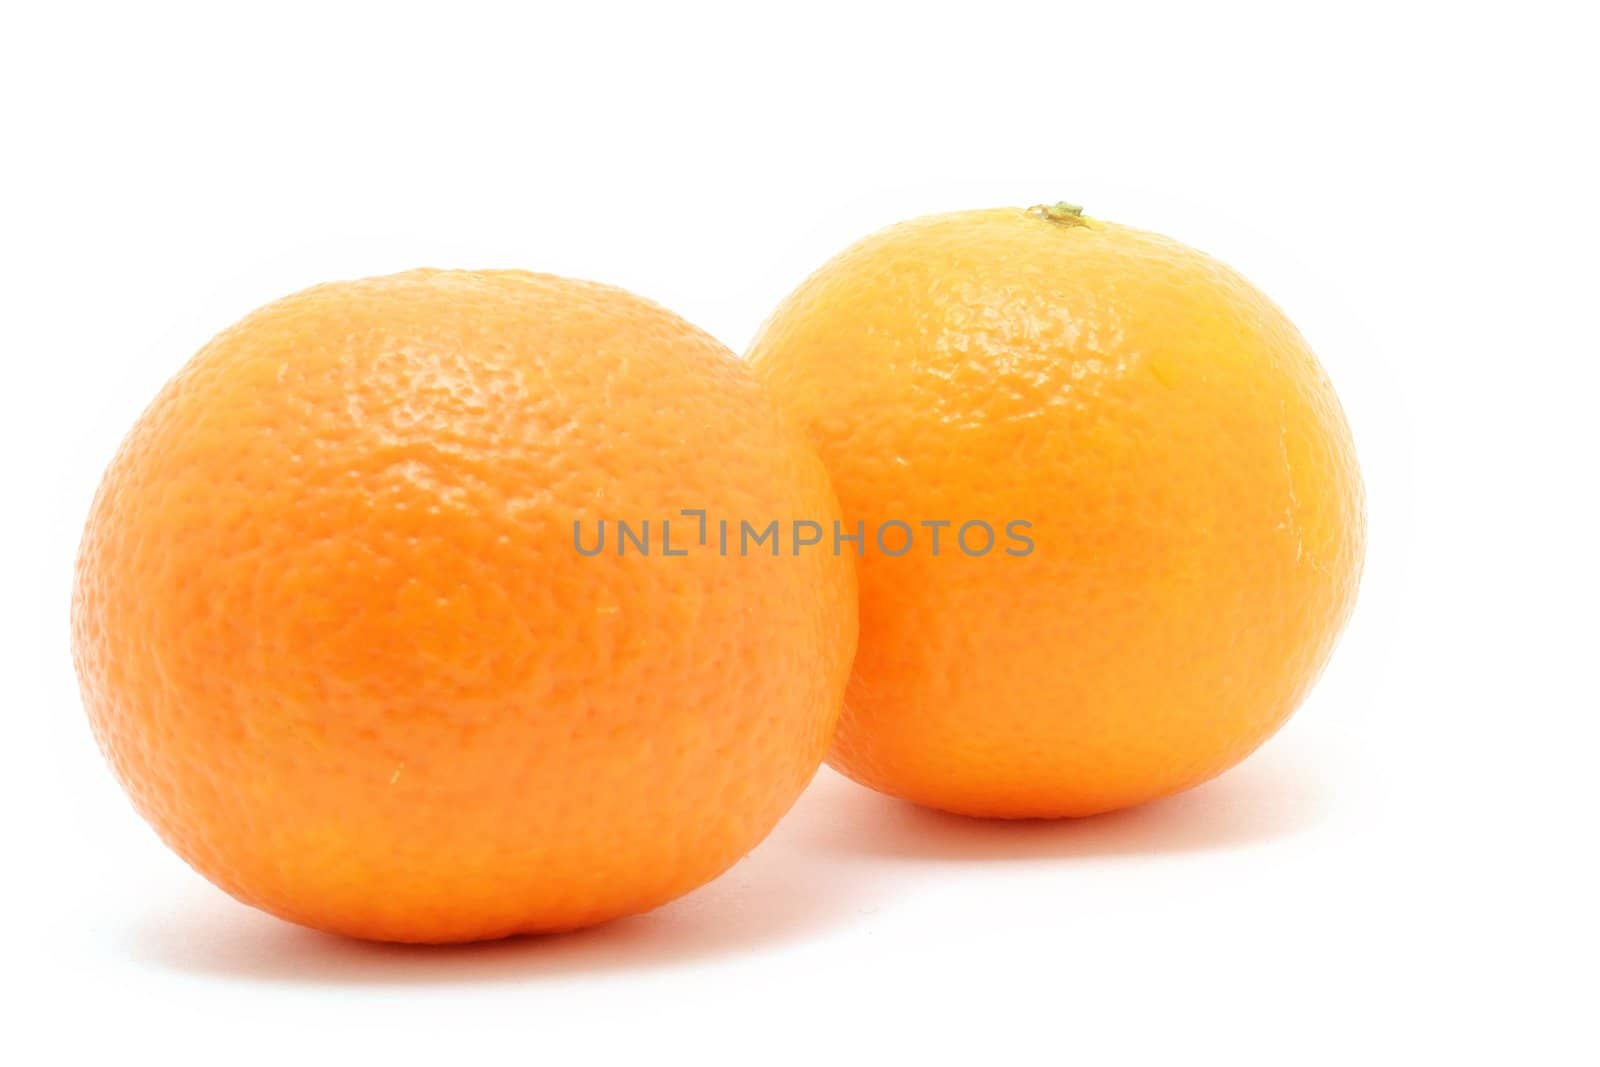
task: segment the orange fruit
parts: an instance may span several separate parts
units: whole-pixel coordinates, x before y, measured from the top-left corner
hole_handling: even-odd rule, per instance
[[[1170,239],[1056,208],[981,210],[916,219],[869,236],[822,267],[779,306],[750,348],[758,376],[805,427],[829,468],[847,523],[867,528],[860,580],[861,641],[830,763],[861,783],[922,804],[977,816],[1083,816],[1139,803],[1201,783],[1244,758],[1283,723],[1315,681],[1353,604],[1363,553],[1363,495],[1350,434],[1329,380],[1285,314],[1233,270]]]
[[[852,563],[825,553],[723,555],[694,545],[694,518],[662,528],[685,508],[753,522],[834,516],[837,505],[819,459],[763,395],[748,368],[713,339],[656,305],[607,286],[519,272],[418,271],[312,288],[262,308],[213,339],[163,390],[120,448],[93,503],[78,562],[73,617],[75,658],[93,731],[140,811],[183,858],[235,897],[303,925],[369,938],[435,943],[577,927],[655,907],[712,878],[752,848],[787,810],[819,766],[838,713],[856,632]],[[589,556],[602,526],[627,520],[634,538]]]

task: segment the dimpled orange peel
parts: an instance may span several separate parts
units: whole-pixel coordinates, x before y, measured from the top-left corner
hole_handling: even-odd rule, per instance
[[[437,943],[572,928],[652,908],[711,879],[755,846],[793,802],[818,767],[836,720],[856,633],[852,562],[828,553],[723,555],[692,545],[693,525],[672,528],[673,555],[661,554],[662,522],[689,508],[749,520],[831,520],[838,505],[815,453],[762,395],[749,369],[709,336],[648,301],[606,286],[523,272],[418,271],[312,288],[262,308],[216,337],[165,387],[131,432],[104,477],[82,541],[73,606],[74,653],[93,732],[140,811],[183,858],[235,897],[301,924],[367,938]],[[615,520],[649,524],[654,551],[576,550]]]
[[[949,213],[901,223],[866,238],[825,264],[778,307],[749,350],[760,379],[809,432],[832,476],[848,526],[864,521],[870,541],[859,565],[861,635],[845,709],[828,761],[862,784],[925,805],[983,817],[1082,816],[1137,804],[1201,783],[1243,759],[1289,718],[1321,670],[1354,603],[1364,549],[1363,493],[1350,433],[1331,384],[1303,338],[1277,307],[1232,269],[1169,238],[1103,221],[1062,205]],[[960,525],[977,519],[994,527],[1021,520],[1032,550],[971,555],[951,540]],[[869,532],[893,520],[912,525],[921,540],[899,557],[876,551]],[[929,544],[937,522],[950,522],[938,556]]]

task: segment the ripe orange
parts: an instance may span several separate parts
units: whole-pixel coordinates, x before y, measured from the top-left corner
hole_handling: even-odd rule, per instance
[[[1318,675],[1353,604],[1363,553],[1363,496],[1351,438],[1332,386],[1299,333],[1270,301],[1231,269],[1170,239],[1094,219],[1061,204],[1053,208],[982,210],[917,219],[869,236],[822,267],[777,309],[750,349],[759,377],[808,430],[831,473],[848,524],[910,523],[922,540],[898,558],[869,547],[859,564],[861,641],[830,763],[860,782],[922,804],[979,816],[1081,816],[1143,802],[1202,782],[1244,758],[1287,719]],[[952,540],[963,522],[1029,523],[1000,550],[970,555]],[[950,521],[937,557],[926,522]]]
[[[686,508],[753,522],[834,516],[837,504],[816,455],[762,394],[750,370],[713,339],[661,308],[612,287],[518,272],[416,272],[312,288],[258,310],[210,342],[159,395],[118,452],[97,495],[82,543],[73,608],[76,663],[94,732],[139,809],[183,858],[236,897],[301,924],[374,939],[452,941],[582,926],[656,906],[710,879],[754,847],[792,803],[818,767],[837,717],[856,632],[852,563],[827,553],[723,555],[693,545],[693,522],[671,526],[672,557],[661,554],[662,525]],[[648,529],[653,555],[631,543],[591,556],[576,551],[574,522],[591,549],[602,520]]]

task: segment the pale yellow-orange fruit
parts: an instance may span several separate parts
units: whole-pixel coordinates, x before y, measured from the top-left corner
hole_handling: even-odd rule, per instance
[[[806,429],[831,473],[848,525],[951,520],[937,558],[922,527],[918,548],[895,559],[873,549],[860,560],[861,641],[830,763],[862,783],[928,806],[986,816],[1080,816],[1140,803],[1203,782],[1244,758],[1288,719],[1322,669],[1354,602],[1363,554],[1363,494],[1351,437],[1330,381],[1295,327],[1264,295],[1228,267],[1169,238],[1101,221],[1062,207],[982,210],[915,219],[870,236],[828,262],[780,305],[749,350],[760,379]],[[986,520],[1009,550],[1022,546],[1000,532],[1019,519],[1033,551],[969,556],[954,543],[959,524]]]

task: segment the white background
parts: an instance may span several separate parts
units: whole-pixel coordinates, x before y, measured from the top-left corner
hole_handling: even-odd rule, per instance
[[[463,1062],[471,1054],[557,1063],[655,1060],[675,1046],[708,1061],[1174,1062],[1460,1061],[1594,1062],[1597,568],[1595,407],[1600,242],[1594,41],[1577,4],[1438,5],[1010,4],[990,1],[960,12],[867,4],[595,5],[17,4],[0,17],[0,403],[3,407],[5,732],[0,741],[6,875],[0,887],[10,1062],[141,1051],[169,1062]],[[1324,358],[1354,425],[1371,499],[1370,562],[1356,615],[1321,685],[1290,726],[1245,765],[1189,796],[1078,824],[991,825],[924,814],[823,774],[773,836],[726,877],[661,912],[571,936],[434,951],[363,945],[298,930],[236,904],[186,869],[135,816],[93,747],[71,675],[67,626],[71,560],[93,488],[117,441],[158,387],[211,334],[259,303],[321,280],[424,266],[519,266],[604,280],[650,295],[740,349],[773,303],[815,265],[869,230],[919,212],[1059,200],[1183,239],[1232,263],[1284,305]]]

